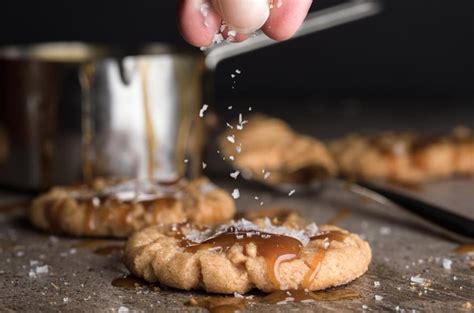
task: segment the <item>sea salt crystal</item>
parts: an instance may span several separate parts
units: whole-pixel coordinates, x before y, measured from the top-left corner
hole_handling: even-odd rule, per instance
[[[227,123],[226,124],[227,126],[232,129],[234,128],[231,124]]]
[[[365,310],[369,309],[368,308],[368,306],[364,304],[363,306],[362,304],[362,309]]]
[[[241,153],[242,149],[242,147],[240,143],[239,145],[235,147],[236,152],[239,154]]]
[[[374,287],[376,288],[380,287],[380,282],[378,281],[374,281]]]
[[[48,265],[43,265],[45,266],[40,266],[36,267],[35,271],[37,275],[43,274],[47,274],[49,273],[49,269]]]
[[[205,111],[207,110],[209,106],[206,104],[204,104],[200,110],[199,115],[199,117],[203,118],[204,116]]]
[[[290,191],[288,195],[289,196],[291,196],[297,191],[294,189]]]
[[[234,161],[235,159],[235,157],[231,155],[230,157],[229,155],[229,160]]]
[[[207,166],[208,165],[204,162],[202,162],[202,169],[205,169]]]
[[[232,193],[232,197],[235,199],[237,199],[241,196],[240,195],[239,189],[234,189]]]
[[[130,311],[130,309],[124,306],[120,306],[117,312],[120,313],[129,313]]]
[[[234,171],[236,172],[230,173],[230,175],[233,179],[237,179],[240,173],[240,171],[238,170]]]
[[[452,260],[445,258],[444,258],[442,262],[443,268],[446,270],[451,270],[452,266]]]
[[[229,135],[228,137],[227,135],[227,140],[232,143],[235,143],[235,136],[233,135]]]
[[[418,275],[416,276],[412,276],[410,279],[411,282],[418,284],[423,284],[425,281],[426,280]]]
[[[237,298],[242,299],[245,297],[241,294],[236,292],[234,292],[234,297]]]
[[[264,180],[268,179],[270,177],[271,173],[269,172],[265,172],[264,177],[263,175]]]
[[[64,297],[63,299],[63,303],[69,303],[70,301],[71,300],[67,297]]]
[[[383,296],[377,295],[375,295],[375,299],[376,301],[380,301],[383,300]]]

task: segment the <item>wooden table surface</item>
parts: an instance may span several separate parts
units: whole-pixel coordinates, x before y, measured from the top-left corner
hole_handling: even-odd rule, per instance
[[[345,189],[329,185],[318,193],[302,194],[298,191],[292,196],[263,190],[222,178],[219,182],[229,190],[238,187],[242,196],[237,202],[239,209],[260,207],[260,201],[264,202],[263,207],[279,207],[292,208],[311,220],[321,223],[329,221],[339,213],[340,217],[336,224],[362,236],[369,242],[373,250],[373,259],[367,274],[341,289],[358,292],[360,296],[351,300],[325,301],[313,303],[292,303],[284,305],[259,304],[245,307],[249,312],[374,311],[384,311],[429,312],[470,312],[462,306],[467,302],[474,304],[474,270],[472,266],[474,256],[457,254],[452,251],[460,244],[459,238],[453,238],[395,206],[385,206],[353,194]],[[185,302],[193,295],[203,297],[203,293],[185,292],[170,290],[153,291],[146,287],[135,289],[118,288],[111,285],[113,279],[126,275],[127,271],[120,261],[120,252],[100,256],[82,240],[50,236],[35,230],[28,223],[20,210],[14,209],[0,212],[0,310],[12,311],[79,311],[102,310],[126,312],[137,310],[166,312],[175,311],[196,311],[201,309],[185,306]],[[456,179],[448,181],[426,184],[419,190],[408,191],[428,200],[474,218],[474,180]],[[452,261],[451,269],[443,268],[443,259]],[[4,194],[0,198],[0,202],[5,203],[13,199]],[[47,273],[35,273],[45,269],[47,264]],[[421,284],[412,281],[419,281],[424,280]],[[114,245],[121,243],[113,240]]]

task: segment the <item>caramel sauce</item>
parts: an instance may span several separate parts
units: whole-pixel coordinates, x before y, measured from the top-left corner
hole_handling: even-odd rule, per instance
[[[151,284],[143,280],[133,276],[134,275],[126,275],[128,276],[124,276],[116,278],[112,280],[111,285],[115,287],[126,289],[135,289],[144,287],[148,287],[152,286]]]
[[[203,308],[207,310],[211,313],[232,313],[243,310],[250,304],[247,300],[243,298],[225,297],[215,297],[197,298],[193,297],[185,303],[186,306]]]
[[[287,303],[309,303],[323,301],[330,301],[351,300],[360,298],[360,294],[354,291],[347,289],[338,289],[340,288],[323,291],[318,291],[314,292],[301,290],[281,291],[277,291],[261,297],[242,297],[242,298],[218,296],[197,298],[198,297],[193,297],[185,303],[186,306],[197,307],[206,309],[212,313],[232,313],[245,310],[249,306],[257,304],[262,304],[281,305]]]
[[[311,241],[316,240],[324,240],[327,238],[329,242],[332,241],[337,241],[342,242],[347,236],[348,235],[340,231],[330,231],[328,232],[324,232],[314,236],[310,238]]]
[[[459,254],[474,254],[474,243],[470,243],[466,244],[463,244],[457,247],[454,251],[455,252]]]
[[[221,252],[227,252],[234,244],[239,244],[244,247],[248,244],[254,244],[257,249],[257,255],[263,257],[266,263],[269,276],[275,287],[280,288],[280,283],[278,275],[279,271],[279,267],[282,262],[286,262],[296,258],[300,253],[302,246],[300,241],[292,237],[267,233],[253,230],[249,231],[242,231],[231,227],[224,233],[220,234],[201,243],[188,245],[185,250],[189,252],[196,252],[200,250],[213,250]]]
[[[108,246],[100,247],[94,250],[94,254],[105,256],[111,255],[117,253],[122,253],[124,250],[125,246],[123,245],[110,245]]]
[[[105,256],[123,252],[125,245],[123,242],[118,242],[103,240],[96,240],[90,239],[92,240],[82,240],[73,245],[74,248],[88,249],[92,250],[94,254]]]
[[[231,227],[227,231],[198,244],[187,240],[183,234],[179,231],[174,233],[175,238],[179,240],[182,247],[188,252],[194,253],[201,250],[210,250],[218,252],[226,252],[233,246],[238,244],[245,248],[249,244],[255,244],[257,256],[263,257],[265,261],[268,275],[273,285],[277,289],[281,289],[281,283],[279,277],[279,270],[281,263],[293,260],[300,256],[302,248],[301,242],[295,238],[283,235],[272,234],[254,230],[241,230]],[[310,268],[305,275],[301,287],[303,289],[308,288],[316,277],[326,253],[325,249],[319,249],[307,266]],[[339,231],[331,231],[319,234],[310,238],[312,240],[342,241],[348,236],[344,233]]]
[[[286,301],[288,302],[301,303],[307,302],[328,301],[349,300],[359,298],[360,294],[354,291],[347,289],[330,289],[326,291],[318,291],[314,292],[301,290],[281,291],[277,291],[270,294],[264,297],[260,301],[261,303],[272,304],[278,304],[282,303]]]

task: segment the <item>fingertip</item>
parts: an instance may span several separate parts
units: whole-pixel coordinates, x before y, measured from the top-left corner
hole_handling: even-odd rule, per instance
[[[281,6],[274,6],[267,21],[262,29],[266,35],[275,40],[279,41],[283,41],[292,37],[300,27],[308,12],[312,2],[312,0],[286,0],[281,2]]]
[[[208,7],[206,13],[203,13],[201,7],[203,1],[196,0],[179,0],[178,13],[177,21],[180,32],[185,40],[192,45],[199,47],[207,47],[212,43],[214,35],[220,27],[221,19],[211,7]]]

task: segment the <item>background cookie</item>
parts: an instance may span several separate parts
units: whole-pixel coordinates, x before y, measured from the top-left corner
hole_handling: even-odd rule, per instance
[[[41,196],[35,200],[29,210],[30,221],[39,228],[55,233],[61,233],[82,236],[126,237],[135,231],[151,225],[179,223],[190,221],[199,224],[212,224],[224,222],[232,218],[235,212],[235,205],[233,199],[223,190],[214,185],[206,177],[189,182],[183,181],[171,184],[157,184],[146,181],[111,181],[97,180],[89,186],[69,187],[58,187]]]
[[[366,178],[379,178],[408,183],[413,183],[460,174],[465,175],[474,175],[474,138],[466,128],[458,128],[448,136],[426,136],[405,132],[388,132],[370,136],[353,134],[333,142],[329,147],[332,152],[342,174],[346,176],[352,176]]]
[[[227,159],[234,157],[233,165],[254,180],[259,180],[269,184],[290,183],[297,182],[302,183],[311,181],[316,178],[324,178],[336,174],[336,165],[325,145],[314,138],[295,133],[286,123],[281,120],[262,115],[254,115],[247,121],[240,121],[237,126],[224,132],[219,139],[219,144]],[[269,172],[269,176],[264,174]]]
[[[150,227],[136,233],[130,237],[126,247],[125,256],[126,265],[133,274],[152,282],[159,282],[164,285],[185,290],[196,289],[203,289],[209,292],[230,294],[235,292],[244,293],[254,288],[267,292],[284,289],[298,289],[319,290],[348,283],[366,272],[371,259],[371,251],[369,245],[357,236],[334,226],[322,226],[318,228],[314,223],[302,229],[293,224],[292,228],[273,225],[269,219],[259,219],[253,223],[243,219],[236,222],[214,228],[197,228],[189,224]]]

